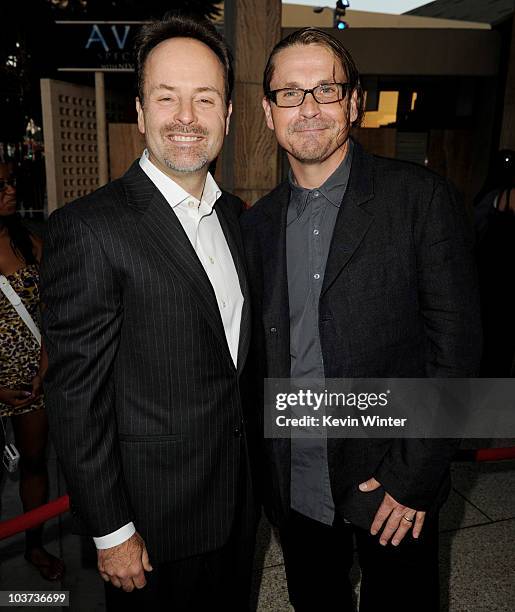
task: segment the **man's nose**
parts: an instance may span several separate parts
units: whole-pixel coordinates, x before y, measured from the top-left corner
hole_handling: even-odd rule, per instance
[[[300,107],[300,112],[303,117],[311,118],[319,114],[320,110],[318,102],[315,99],[312,92],[307,92],[305,96],[304,100]]]
[[[16,187],[12,185],[8,184],[7,184],[5,188],[5,193],[10,195],[14,195],[16,192]]]
[[[195,110],[193,104],[191,100],[180,100],[176,113],[175,118],[180,122],[187,125],[195,122],[196,118]]]

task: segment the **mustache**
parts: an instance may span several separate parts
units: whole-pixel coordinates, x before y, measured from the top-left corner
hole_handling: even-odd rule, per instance
[[[206,136],[208,135],[208,130],[201,126],[187,126],[180,124],[167,124],[161,128],[161,134],[166,135],[170,133],[179,134],[195,135]]]
[[[288,129],[289,132],[292,133],[305,130],[324,129],[333,127],[334,122],[330,121],[317,119],[318,120],[299,120],[290,125]]]

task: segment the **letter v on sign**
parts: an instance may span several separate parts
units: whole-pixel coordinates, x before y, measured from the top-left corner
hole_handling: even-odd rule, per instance
[[[111,28],[112,31],[117,44],[120,50],[124,48],[127,40],[130,28],[129,24],[124,26],[124,30],[123,39],[120,39],[116,25],[112,25]]]

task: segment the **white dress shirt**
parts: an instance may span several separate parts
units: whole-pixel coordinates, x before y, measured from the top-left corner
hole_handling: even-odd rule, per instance
[[[168,176],[156,167],[149,159],[146,149],[139,162],[142,169],[152,181],[165,198],[178,218],[210,281],[215,294],[233,364],[237,367],[237,360],[243,299],[236,268],[216,212],[215,203],[222,194],[213,177],[208,172],[200,201],[183,189]],[[109,548],[124,542],[136,532],[135,525],[131,522],[112,533],[99,537],[93,537],[97,549]]]

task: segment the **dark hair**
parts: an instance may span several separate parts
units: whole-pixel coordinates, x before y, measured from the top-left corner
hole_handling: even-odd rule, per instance
[[[223,66],[225,75],[225,102],[229,103],[234,83],[234,77],[231,54],[223,38],[217,31],[213,24],[206,20],[179,15],[167,14],[160,20],[154,20],[142,26],[136,38],[135,45],[135,54],[138,98],[143,106],[144,74],[145,64],[150,51],[162,42],[174,38],[190,38],[200,41],[210,48],[217,56]]]
[[[299,45],[319,45],[324,47],[331,51],[337,60],[340,61],[348,82],[351,86],[351,91],[357,91],[357,118],[352,124],[353,127],[359,126],[362,120],[364,113],[364,93],[361,84],[358,70],[352,57],[348,51],[338,39],[320,29],[311,27],[307,27],[294,32],[279,42],[273,49],[270,55],[264,71],[263,80],[263,87],[264,93],[267,98],[270,91],[270,84],[273,76],[274,68],[274,58],[280,51],[286,48]]]
[[[16,213],[5,217],[0,217],[0,227],[6,227],[10,240],[10,244],[15,254],[22,257],[26,265],[36,264],[38,263],[33,251],[33,243],[31,239],[31,233],[24,224],[20,216]]]

